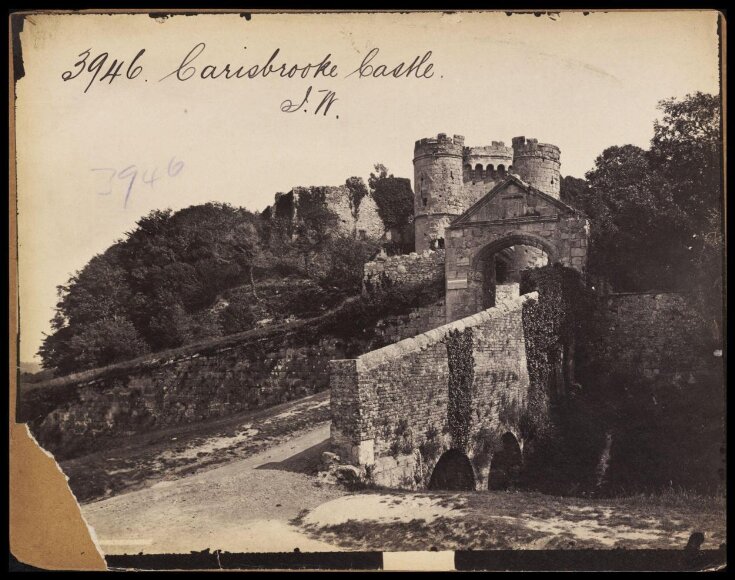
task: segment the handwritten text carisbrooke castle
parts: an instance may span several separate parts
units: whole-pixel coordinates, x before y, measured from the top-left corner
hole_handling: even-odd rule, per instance
[[[398,60],[388,63],[382,61],[379,48],[375,47],[366,53],[359,65],[342,75],[330,52],[318,62],[290,62],[281,56],[281,49],[277,47],[263,64],[242,64],[222,63],[214,64],[206,61],[206,43],[199,42],[170,70],[163,75],[151,78],[157,82],[187,82],[244,79],[254,80],[269,78],[315,80],[338,78],[377,79],[381,78],[402,79],[432,79],[434,75],[431,49],[410,60]],[[145,72],[145,49],[140,49],[129,62],[112,56],[104,51],[94,54],[90,48],[77,55],[77,59],[70,69],[60,74],[63,81],[78,81],[84,84],[84,93],[88,92],[95,82],[112,84],[118,78],[130,81],[149,82]],[[304,107],[309,101],[313,86],[308,86],[302,100],[285,99],[280,106],[281,111],[289,113],[301,110],[308,111]],[[337,100],[334,91],[326,88],[314,91],[325,95],[313,113],[326,115],[332,104]]]

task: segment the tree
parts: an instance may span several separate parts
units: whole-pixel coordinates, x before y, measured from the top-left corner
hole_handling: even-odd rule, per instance
[[[720,336],[723,301],[723,282],[722,278],[724,251],[722,138],[721,104],[719,96],[697,92],[682,99],[665,99],[658,104],[664,116],[654,123],[654,136],[651,142],[650,157],[651,168],[661,177],[661,186],[666,195],[665,201],[680,213],[677,232],[687,249],[687,266],[692,272],[689,287],[698,299],[705,315],[713,326],[713,336]]]
[[[649,151],[630,145],[609,147],[595,161],[595,167],[586,174],[588,190],[566,177],[562,183],[564,197],[588,214],[592,222],[591,241],[588,266],[591,273],[608,278],[614,288],[621,291],[660,290],[691,290],[705,285],[721,288],[721,186],[719,102],[716,97],[698,93],[681,100],[667,99],[658,105],[664,116],[654,123],[654,134]]]
[[[131,322],[126,318],[118,316],[113,317],[92,321],[82,326],[75,332],[69,327],[62,327],[45,339],[39,353],[42,358],[45,368],[54,368],[58,373],[65,374],[88,368],[104,366],[139,356],[150,351],[147,344],[140,336]]]
[[[374,169],[375,173],[371,172],[368,181],[368,185],[371,191],[375,190],[377,182],[380,180],[388,178],[389,176],[387,167],[381,163],[374,164]],[[391,173],[389,177],[394,177]]]
[[[405,226],[411,221],[413,214],[413,192],[409,178],[397,178],[388,173],[388,169],[383,164],[376,164],[374,168],[376,173],[371,173],[368,182],[369,187],[377,206],[379,215],[387,229]]]
[[[560,199],[574,207],[581,208],[588,202],[589,195],[589,185],[586,180],[570,176],[565,176],[561,178],[560,189]]]
[[[53,333],[45,339],[39,352],[46,368],[55,368],[61,373],[102,365],[153,350],[181,345],[214,329],[206,316],[195,316],[199,312],[211,306],[222,291],[248,280],[256,295],[253,269],[262,254],[260,236],[261,219],[246,210],[212,203],[187,208],[175,213],[169,210],[152,212],[138,221],[135,228],[103,254],[95,257],[65,285],[59,287],[59,299],[52,325]]]
[[[360,177],[354,177],[354,176],[347,179],[345,183],[349,193],[349,200],[353,218],[357,220],[359,213],[359,206],[362,199],[368,195],[368,190],[363,179]]]
[[[299,196],[296,223],[294,230],[294,241],[293,245],[296,251],[303,259],[304,269],[307,276],[314,274],[310,270],[313,256],[322,251],[333,235],[339,223],[337,215],[326,206],[326,194],[323,188],[313,187],[300,191]]]
[[[350,236],[339,236],[332,239],[326,251],[329,263],[328,271],[321,283],[338,288],[349,294],[356,294],[361,293],[364,265],[376,255],[380,248],[380,241],[372,239],[356,239]]]

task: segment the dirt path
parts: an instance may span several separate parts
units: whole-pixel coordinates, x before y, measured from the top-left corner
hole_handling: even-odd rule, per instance
[[[232,552],[285,551],[336,551],[340,548],[334,544],[311,538],[298,528],[287,523],[303,512],[345,494],[340,489],[322,484],[306,474],[290,471],[313,463],[324,448],[329,436],[329,423],[323,423],[314,429],[255,456],[174,481],[162,481],[148,488],[88,504],[82,507],[83,514],[95,531],[102,550],[105,554],[144,553],[187,553],[193,550],[216,549]]]
[[[312,430],[315,426],[329,421],[329,391],[314,395],[266,409],[248,412],[205,423],[184,425],[174,428],[129,437],[123,446],[61,462],[60,466],[69,479],[69,484],[78,501],[84,503],[151,486],[160,481],[172,481],[225,464],[242,460]]]
[[[679,495],[601,500],[547,496],[532,492],[418,493],[384,490],[349,493],[314,477],[321,453],[329,447],[329,393],[322,393],[263,411],[248,413],[203,425],[193,425],[134,438],[124,449],[105,451],[61,464],[64,471],[72,476],[72,490],[83,498],[82,512],[95,531],[103,552],[109,554],[151,554],[213,550],[233,552],[370,550],[389,551],[419,550],[556,549],[682,549],[693,532],[703,532],[705,549],[717,548],[725,540],[724,499]]]

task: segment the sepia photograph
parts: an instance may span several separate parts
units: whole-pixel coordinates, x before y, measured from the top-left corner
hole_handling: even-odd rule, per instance
[[[724,14],[713,10],[373,12],[91,11],[11,14],[11,330],[11,553],[21,563],[41,569],[109,570],[238,568],[512,570],[718,570],[726,567],[725,334]],[[253,565],[255,555],[292,557]]]

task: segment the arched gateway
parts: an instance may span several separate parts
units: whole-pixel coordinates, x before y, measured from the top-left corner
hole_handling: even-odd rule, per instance
[[[447,321],[454,321],[493,306],[498,285],[517,283],[523,269],[557,262],[585,273],[589,224],[582,213],[565,203],[527,184],[514,175],[509,175],[445,229],[446,263]]]

